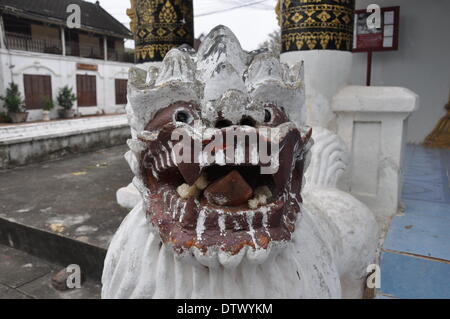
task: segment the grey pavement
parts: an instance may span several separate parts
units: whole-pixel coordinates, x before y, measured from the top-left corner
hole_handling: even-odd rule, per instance
[[[128,185],[132,178],[132,174],[123,156],[127,149],[125,145],[110,148],[89,153],[80,154],[53,161],[30,165],[13,169],[0,171],[0,217],[8,221],[67,237],[106,249],[112,236],[128,211],[117,204],[115,196],[117,190],[122,187]]]
[[[99,280],[102,272],[104,259],[109,242],[128,211],[116,203],[116,191],[131,182],[132,174],[124,158],[127,147],[123,145],[106,149],[66,157],[62,159],[29,165],[7,170],[0,170],[0,244],[15,248],[52,263],[66,266],[72,264],[78,264],[84,273],[95,280]],[[15,285],[2,284],[2,294],[17,294],[17,291],[10,291]],[[31,281],[26,288],[33,289]],[[47,280],[43,274],[41,280]],[[38,280],[33,285],[39,285]]]

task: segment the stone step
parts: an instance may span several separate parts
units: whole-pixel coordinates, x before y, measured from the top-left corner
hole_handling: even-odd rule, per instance
[[[100,281],[103,268],[103,262],[106,255],[106,248],[97,246],[68,237],[55,234],[51,232],[36,228],[23,224],[9,221],[0,217],[0,244],[19,250],[57,264],[66,266],[74,264],[79,265],[82,272],[92,279]]]

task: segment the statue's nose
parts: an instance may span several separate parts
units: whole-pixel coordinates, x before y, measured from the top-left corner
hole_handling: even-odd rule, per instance
[[[256,126],[256,122],[252,117],[244,115],[237,123],[233,123],[231,120],[224,118],[220,119],[216,121],[215,126],[217,128],[223,128],[228,127],[233,125],[237,125],[254,127]]]
[[[232,121],[231,121],[227,119],[220,119],[216,121],[215,126],[215,127],[220,129],[223,128],[228,127],[233,125]]]

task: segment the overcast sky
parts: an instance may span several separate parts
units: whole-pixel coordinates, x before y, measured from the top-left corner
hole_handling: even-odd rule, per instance
[[[274,9],[277,1],[271,0],[194,0],[194,13],[197,17],[195,19],[195,36],[197,37],[203,33],[207,33],[215,26],[221,24],[228,26],[238,37],[244,49],[249,50],[257,49],[255,48],[266,39],[268,34],[278,27]],[[100,0],[101,6],[118,20],[129,28],[129,19],[126,13],[126,9],[130,7],[130,0]],[[238,8],[236,7],[256,3],[250,6]],[[229,10],[229,11],[218,13],[213,13],[222,10]],[[94,2],[97,0],[86,0],[90,2]]]

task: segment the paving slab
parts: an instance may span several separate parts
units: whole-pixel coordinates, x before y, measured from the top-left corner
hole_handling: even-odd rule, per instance
[[[408,145],[406,155],[407,167],[405,171],[405,183],[403,189],[403,198],[408,199],[435,202],[450,203],[450,150],[426,148],[418,146]]]
[[[21,251],[2,245],[0,245],[0,299],[96,299],[100,298],[101,286],[99,282],[88,278],[79,289],[70,289],[66,291],[59,291],[54,288],[51,283],[51,279],[55,273],[63,268],[61,265],[51,263]]]
[[[392,250],[406,252],[418,255],[446,260],[450,261],[450,204],[425,202],[416,200],[405,200],[406,208],[406,213],[400,216],[395,217],[392,222],[384,243],[384,248]]]
[[[47,263],[38,258],[29,255],[20,251],[3,246],[0,252],[0,283],[11,288],[17,288],[44,276],[47,274],[51,273],[52,269]]]
[[[54,288],[51,283],[51,279],[54,274],[54,272],[50,273],[45,276],[35,280],[19,288],[20,292],[31,298],[38,299],[100,299],[101,295],[101,286],[100,282],[88,279],[87,281],[83,283],[81,289],[72,289],[65,291],[59,291]]]
[[[402,254],[387,252],[383,252],[381,258],[381,290],[384,294],[404,299],[415,298],[419,298],[423,299],[428,298],[450,298],[450,286],[448,278],[450,278],[450,264],[440,262],[416,256],[410,256]]]
[[[426,182],[421,182],[413,181],[406,179],[403,188],[403,199],[413,199],[434,202],[445,202],[446,200],[442,184],[433,184]]]
[[[0,285],[0,299],[31,299],[31,298],[17,290],[10,288],[1,284]]]
[[[378,292],[377,298],[450,298],[450,150],[434,149],[408,145],[406,153],[406,161],[407,165],[403,192],[404,212],[394,217],[385,240],[381,257],[381,288]]]

